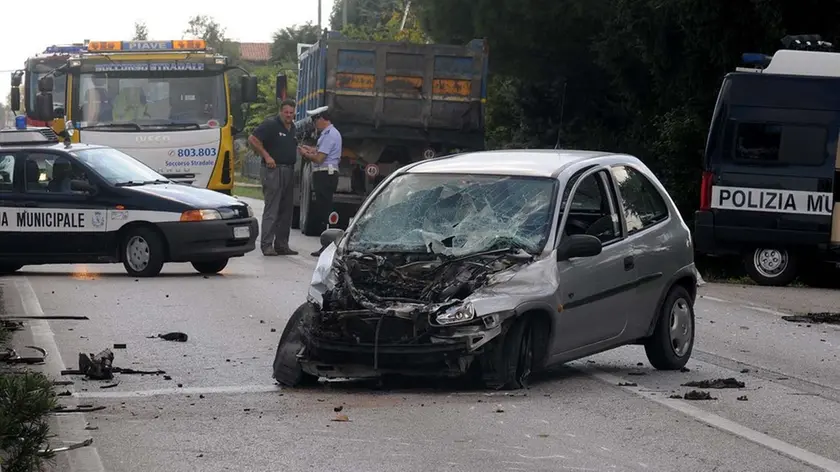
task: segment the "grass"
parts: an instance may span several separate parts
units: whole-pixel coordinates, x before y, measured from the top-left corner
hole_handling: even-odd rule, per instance
[[[260,199],[260,200],[264,199],[261,187],[252,187],[240,186],[235,184],[233,190],[233,195],[249,198]]]
[[[55,455],[50,451],[40,452],[45,447],[50,436],[49,427],[49,414],[58,404],[53,384],[45,375],[27,370],[14,370],[7,366],[0,366],[0,468],[6,472],[34,472],[42,469],[43,463],[52,459]],[[10,337],[8,332],[0,325],[0,339],[5,343]]]

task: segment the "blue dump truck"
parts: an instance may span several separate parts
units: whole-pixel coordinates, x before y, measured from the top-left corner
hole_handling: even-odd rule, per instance
[[[485,128],[484,113],[487,90],[488,49],[485,40],[476,39],[463,46],[435,44],[420,44],[350,40],[335,32],[327,32],[316,44],[300,46],[296,120],[300,139],[314,144],[314,131],[305,111],[328,106],[334,126],[342,133],[343,143],[342,161],[339,170],[339,181],[329,222],[331,227],[345,228],[367,195],[388,175],[403,165],[456,151],[481,150],[485,145]],[[306,235],[319,235],[322,230],[310,216],[313,198],[310,163],[299,158],[296,167],[295,211],[294,224]],[[276,83],[278,99],[285,96],[285,77],[280,75]]]

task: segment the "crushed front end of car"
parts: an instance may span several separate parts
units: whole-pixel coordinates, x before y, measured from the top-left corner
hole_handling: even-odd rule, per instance
[[[294,312],[281,338],[274,364],[274,377],[283,385],[296,386],[319,378],[367,378],[390,374],[437,377],[458,377],[467,374],[490,343],[503,335],[507,320],[515,316],[517,307],[537,294],[553,294],[551,265],[537,259],[545,242],[545,222],[550,220],[551,207],[538,198],[522,199],[519,207],[508,209],[511,217],[501,218],[486,205],[474,205],[459,215],[448,214],[454,221],[438,218],[430,225],[429,209],[418,203],[408,212],[400,211],[400,224],[385,210],[369,209],[359,220],[338,245],[331,244],[322,252],[312,278],[307,301]],[[438,198],[424,204],[438,211],[451,202]],[[423,217],[411,221],[411,211],[423,211]],[[533,223],[535,214],[539,216],[535,229],[522,223]]]

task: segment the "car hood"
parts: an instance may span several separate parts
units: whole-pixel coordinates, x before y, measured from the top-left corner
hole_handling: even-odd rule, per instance
[[[154,196],[165,198],[169,200],[176,201],[196,208],[205,209],[211,209],[245,205],[245,203],[233,197],[212,190],[177,184],[153,184],[133,187],[126,187],[132,191]]]
[[[382,309],[396,316],[408,317],[421,311],[428,312],[435,312],[457,304],[470,303],[478,316],[495,313],[515,311],[526,305],[548,304],[552,306],[558,283],[555,254],[552,252],[544,257],[522,264],[518,264],[490,275],[477,289],[461,300],[455,300],[439,303],[431,303],[422,308],[415,303],[390,304]],[[331,243],[321,254],[311,280],[308,296],[309,301],[319,306],[323,305],[325,294],[334,290],[342,282],[335,270],[337,247]]]

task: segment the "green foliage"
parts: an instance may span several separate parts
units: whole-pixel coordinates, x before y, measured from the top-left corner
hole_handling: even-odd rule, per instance
[[[429,42],[429,38],[420,27],[415,15],[410,12],[404,26],[402,25],[403,11],[394,11],[384,23],[373,25],[358,25],[350,24],[341,30],[342,34],[351,39],[373,41],[392,41],[422,44]]]
[[[772,53],[781,46],[780,39],[787,34],[818,33],[831,42],[840,34],[836,19],[840,14],[840,3],[815,0],[788,1],[784,0],[536,0],[416,0],[423,29],[437,42],[462,44],[475,37],[486,37],[489,43],[491,74],[487,111],[488,143],[494,147],[555,146],[559,135],[561,147],[599,149],[634,153],[651,166],[672,193],[683,215],[690,219],[696,207],[704,143],[722,76],[734,69],[744,51]]]
[[[250,72],[258,77],[258,91],[259,101],[251,105],[249,118],[246,127],[246,132],[249,133],[265,119],[279,113],[279,102],[275,97],[275,83],[277,74],[281,73],[285,73],[287,77],[287,97],[294,99],[296,91],[297,83],[296,63],[289,61],[282,64],[259,67]]]
[[[204,15],[197,15],[190,18],[187,29],[184,30],[184,35],[196,39],[202,39],[206,41],[208,47],[212,48],[218,53],[227,56],[232,64],[237,63],[240,57],[240,53],[238,44],[228,39],[226,35],[226,29],[223,27],[211,17]]]
[[[135,32],[132,39],[134,40],[143,41],[148,40],[148,28],[144,22],[135,22],[134,26]]]
[[[49,450],[46,454],[38,454],[49,438],[48,414],[58,403],[51,381],[43,374],[32,372],[20,374],[6,374],[0,375],[0,440],[0,465],[5,472],[30,472],[39,470],[44,460],[48,460],[54,456]]]
[[[290,61],[297,62],[297,43],[311,44],[317,41],[320,36],[318,26],[309,22],[303,25],[287,27],[277,31],[273,34],[272,53],[272,62],[281,62]]]

